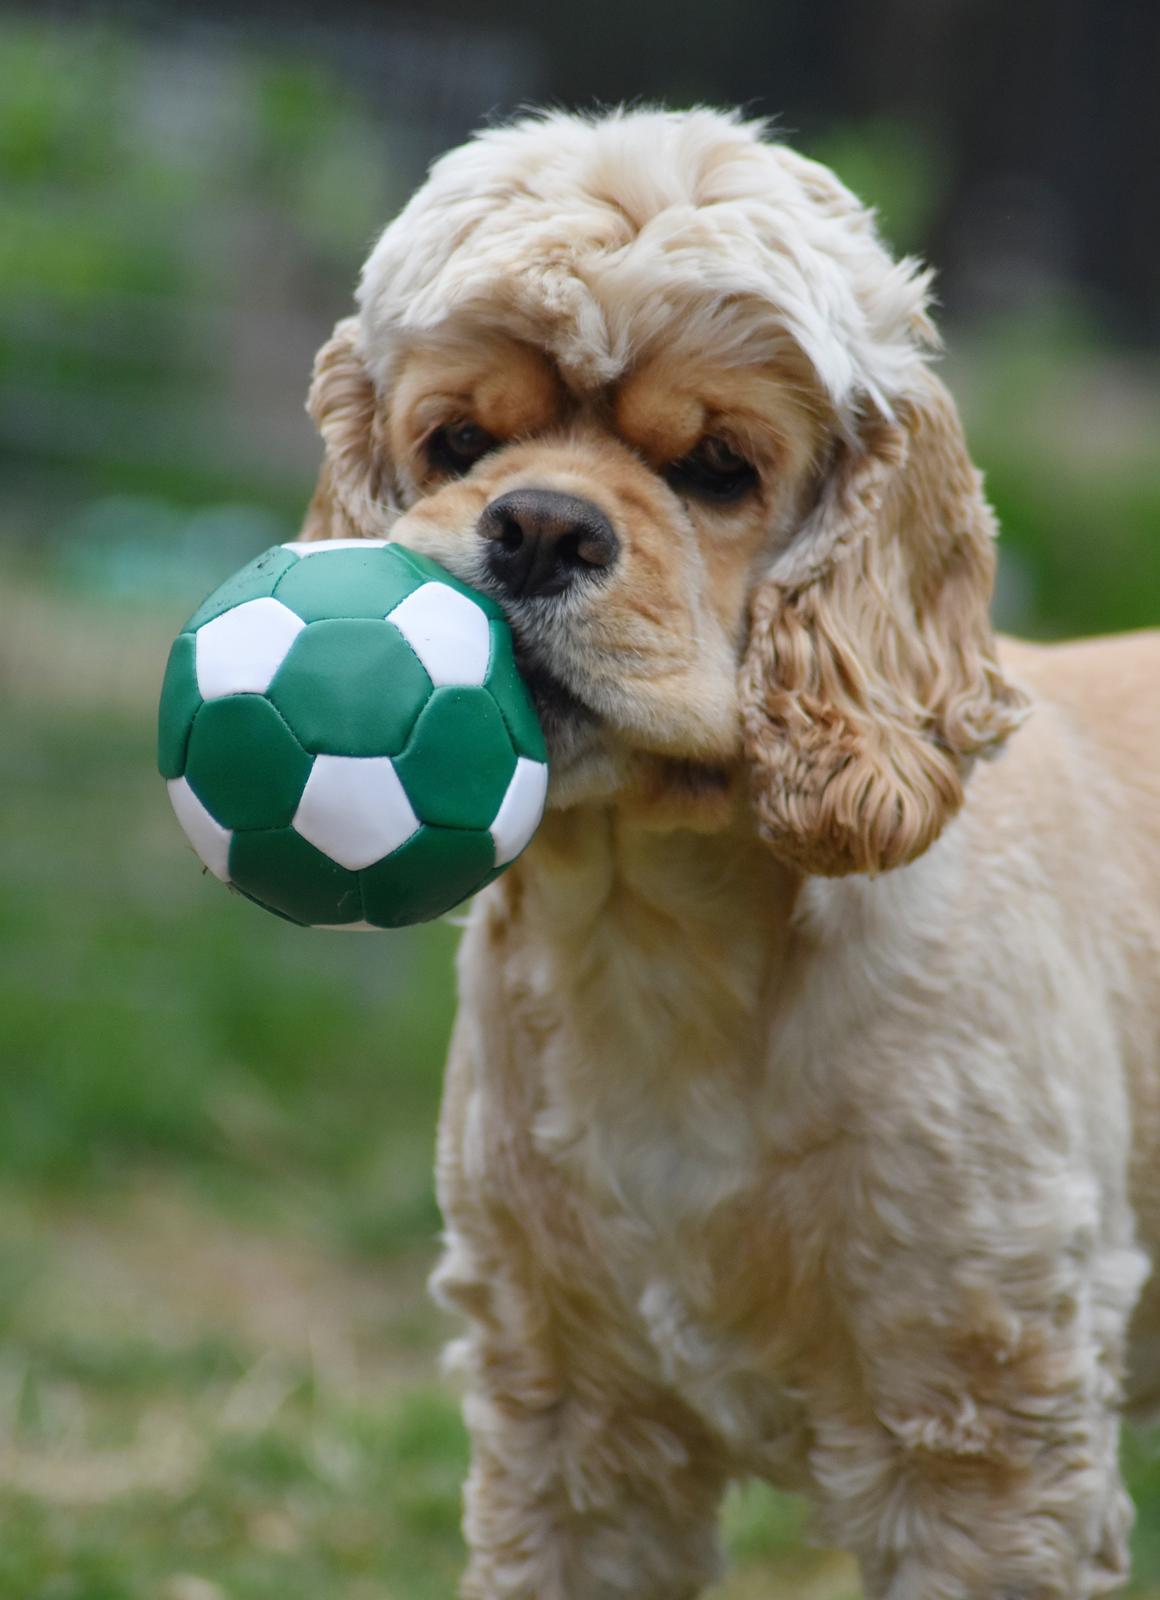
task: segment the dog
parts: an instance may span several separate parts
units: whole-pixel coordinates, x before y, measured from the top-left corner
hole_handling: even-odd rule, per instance
[[[887,253],[868,210],[828,171],[733,114],[638,109],[584,117],[552,112],[489,129],[441,160],[368,257],[357,308],[319,353],[309,402],[326,450],[304,537],[391,537],[427,554],[504,605],[550,749],[549,812],[525,856],[473,902],[458,961],[460,997],[438,1140],[437,1190],[447,1229],[433,1289],[468,1328],[454,1348],[474,1454],[465,1496],[466,1600],[682,1600],[718,1574],[717,1513],[728,1481],[754,1475],[811,1497],[820,1537],[856,1555],[867,1595],[900,1600],[1087,1600],[1125,1581],[1131,1510],[1116,1464],[1120,1410],[1160,1394],[1160,1297],[1146,1282],[1160,1231],[1160,634],[1042,648],[995,638],[988,616],[997,532],[950,396],[933,372],[928,273]]]

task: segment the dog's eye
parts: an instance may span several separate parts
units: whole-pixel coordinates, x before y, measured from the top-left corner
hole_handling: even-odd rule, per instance
[[[493,449],[498,441],[484,429],[472,422],[462,421],[448,424],[435,430],[428,439],[426,449],[431,465],[438,471],[456,475],[465,474],[479,460]]]
[[[724,440],[716,436],[706,436],[685,456],[667,467],[665,478],[677,492],[724,502],[736,500],[751,491],[757,484],[757,473],[753,466]]]

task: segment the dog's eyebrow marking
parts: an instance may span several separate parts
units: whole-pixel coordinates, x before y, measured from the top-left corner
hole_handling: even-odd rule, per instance
[[[615,413],[618,431],[652,461],[665,461],[679,457],[693,447],[704,431],[706,412],[704,404],[694,396],[676,394],[644,375],[638,375],[626,381],[616,396]]]

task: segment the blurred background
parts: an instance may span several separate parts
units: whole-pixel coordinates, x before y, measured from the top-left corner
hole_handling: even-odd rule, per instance
[[[298,932],[227,895],[194,870],[151,764],[154,703],[168,640],[205,592],[257,550],[296,533],[320,454],[302,406],[312,354],[347,308],[367,246],[440,150],[527,102],[585,106],[627,98],[744,103],[878,204],[886,237],[939,266],[946,367],[1005,529],[997,609],[1004,626],[1042,637],[1153,624],[1160,610],[1160,11],[1151,0],[721,0],[696,10],[657,0],[552,7],[526,0],[427,0],[427,4],[58,4],[0,5],[0,1391],[0,1600],[430,1600],[450,1594],[460,1559],[458,1493],[466,1455],[454,1397],[436,1375],[441,1329],[422,1292],[438,1229],[429,1176],[441,1061],[450,1021],[454,926],[362,939]],[[797,1505],[750,1489],[729,1500],[727,1597],[853,1597],[857,1586],[845,1560],[813,1550]],[[1124,1447],[1139,1508],[1136,1593],[1160,1596],[1160,1463],[1146,1435]]]

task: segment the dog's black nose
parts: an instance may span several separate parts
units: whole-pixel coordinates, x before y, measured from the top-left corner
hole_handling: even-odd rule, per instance
[[[596,505],[586,499],[553,490],[529,488],[509,492],[488,503],[480,517],[477,531],[488,544],[487,561],[491,574],[513,597],[547,596],[563,592],[582,574],[601,573],[615,562],[620,544],[609,519]]]

